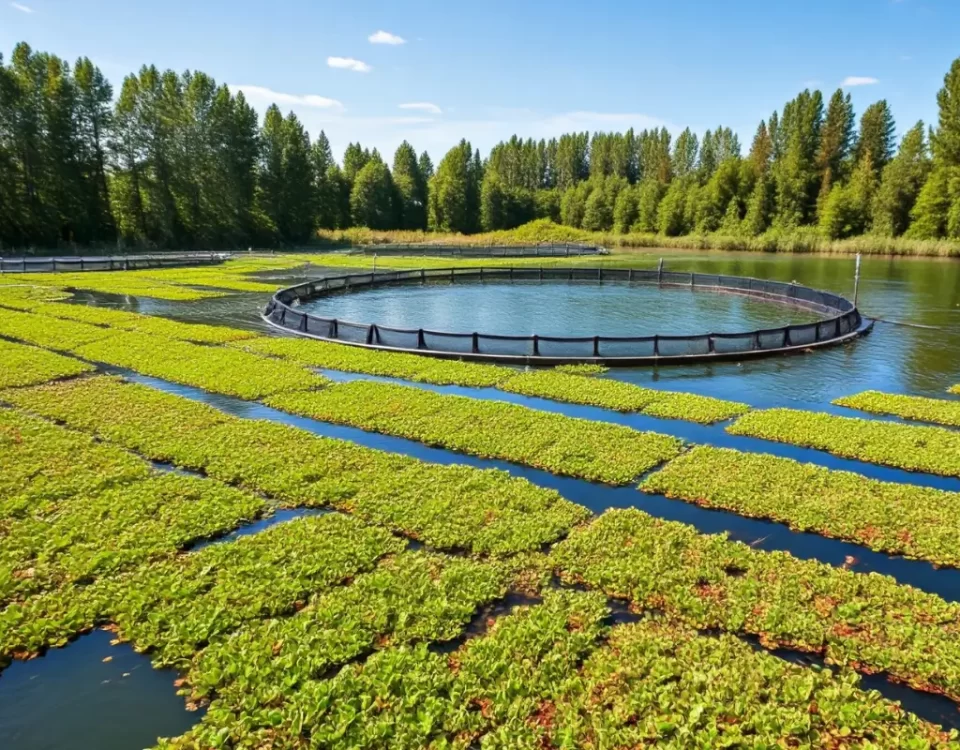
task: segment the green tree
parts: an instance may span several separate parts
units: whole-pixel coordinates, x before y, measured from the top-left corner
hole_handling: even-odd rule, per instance
[[[688,126],[677,138],[674,145],[672,160],[672,171],[674,176],[681,178],[693,173],[697,167],[699,144],[697,137]]]
[[[885,166],[873,210],[873,231],[882,236],[892,237],[901,235],[907,230],[910,220],[910,214],[929,173],[930,161],[926,142],[924,125],[921,121],[905,134],[896,157]]]
[[[602,181],[598,181],[590,192],[584,205],[584,211],[581,224],[582,228],[591,231],[607,231],[612,227],[613,217],[613,211],[609,195],[605,189]]]
[[[395,229],[398,224],[398,212],[396,204],[396,193],[389,169],[380,158],[371,158],[360,171],[356,174],[350,196],[351,215],[354,225],[379,230]]]
[[[620,191],[614,206],[613,217],[613,226],[615,232],[622,233],[628,233],[636,222],[639,216],[638,204],[639,196],[639,186],[631,186]]]
[[[960,57],[952,62],[952,66],[944,79],[944,84],[937,96],[939,111],[938,127],[932,134],[931,140],[934,157],[938,164],[950,167],[960,166]]]
[[[560,204],[560,210],[561,222],[565,225],[580,228],[582,224],[586,206],[586,202],[590,192],[590,187],[585,181],[576,185],[568,187],[563,193]]]
[[[776,207],[774,187],[768,173],[761,173],[757,179],[747,201],[746,212],[740,227],[740,231],[748,236],[757,236],[765,232],[770,226]]]
[[[820,143],[816,159],[818,169],[820,173],[821,186],[818,198],[818,205],[822,204],[830,192],[834,183],[846,181],[848,175],[855,135],[854,111],[850,94],[845,94],[839,88],[832,96],[828,104],[821,134]]]
[[[895,140],[895,122],[886,100],[880,100],[867,108],[861,118],[860,131],[855,150],[855,158],[858,163],[864,159],[869,159],[871,168],[877,176],[890,160],[894,152]]]
[[[459,144],[450,150],[441,161],[430,183],[428,203],[428,219],[430,228],[436,231],[471,233],[477,231],[480,223],[479,206],[480,179],[471,145],[464,139]]]
[[[427,183],[420,171],[415,149],[405,140],[395,152],[392,172],[393,182],[397,191],[400,224],[401,228],[411,230],[422,230],[427,228]]]
[[[653,233],[659,230],[658,210],[666,188],[657,178],[653,177],[640,182],[637,203],[637,218],[631,231],[646,233]]]

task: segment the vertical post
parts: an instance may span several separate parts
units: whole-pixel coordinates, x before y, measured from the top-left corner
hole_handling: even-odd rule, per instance
[[[479,340],[477,332],[473,332],[472,337],[472,353],[479,353]]]
[[[662,282],[662,278],[664,259],[661,257],[658,264],[658,286],[660,286]]]
[[[539,337],[536,333],[533,336],[533,356],[540,356],[539,347]]]
[[[861,264],[861,255],[859,252],[856,256],[855,277],[854,302],[854,308],[857,308],[860,276]]]
[[[599,347],[600,336],[595,336],[593,342],[593,355],[596,359],[600,356]]]
[[[376,273],[377,255],[378,254],[374,253],[373,260],[373,272],[374,276]]]
[[[417,348],[422,349],[426,348],[424,333],[422,328],[418,330],[418,335]]]

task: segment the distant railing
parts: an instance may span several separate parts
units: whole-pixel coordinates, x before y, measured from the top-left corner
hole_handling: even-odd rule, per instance
[[[503,245],[469,246],[433,244],[393,244],[387,245],[369,245],[358,248],[366,255],[398,256],[407,255],[442,257],[471,257],[482,258],[509,257],[575,257],[608,254],[607,250],[599,246],[576,243],[543,243],[535,245]]]
[[[368,348],[410,352],[442,357],[544,365],[584,362],[626,366],[644,364],[742,358],[809,349],[843,342],[868,332],[873,322],[865,322],[852,302],[838,295],[790,283],[724,275],[650,270],[598,268],[449,268],[357,273],[327,277],[278,291],[261,315],[270,324],[308,337]],[[738,333],[709,333],[687,336],[656,335],[636,337],[611,336],[567,337],[532,335],[513,336],[400,328],[314,316],[297,309],[300,304],[324,295],[388,284],[442,281],[453,283],[466,280],[526,282],[553,281],[624,282],[737,294],[764,299],[825,314],[820,321]]]
[[[107,271],[190,266],[219,264],[231,257],[229,253],[164,253],[147,255],[96,256],[74,257],[69,256],[0,258],[0,273]]]

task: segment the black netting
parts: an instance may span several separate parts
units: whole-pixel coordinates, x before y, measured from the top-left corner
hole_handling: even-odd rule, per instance
[[[817,342],[817,335],[818,323],[804,325],[792,326],[789,327],[789,336],[790,344],[794,346],[808,346]]]
[[[340,340],[355,343],[367,343],[370,330],[370,326],[362,324],[341,321],[337,321],[336,330],[336,338]]]
[[[714,335],[713,339],[714,351],[718,354],[729,354],[746,352],[754,349],[755,345],[755,336],[751,333],[733,334]]]
[[[534,356],[533,338],[514,338],[491,336],[477,335],[478,353],[506,356]]]
[[[430,332],[424,331],[423,337],[426,349],[432,349],[438,351],[464,353],[468,354],[473,352],[473,336],[469,334],[448,334],[436,332]]]
[[[327,278],[279,291],[263,313],[273,323],[321,337],[374,346],[485,356],[539,357],[547,359],[590,359],[596,357],[614,359],[705,357],[761,350],[774,351],[789,346],[807,346],[844,336],[858,329],[861,319],[851,303],[843,297],[790,283],[711,274],[696,274],[645,269],[497,267],[368,272]],[[511,279],[516,284],[531,284],[546,280],[563,283],[660,283],[664,285],[706,289],[771,298],[817,310],[843,312],[840,316],[814,323],[752,332],[695,336],[567,338],[557,337],[534,338],[380,328],[368,323],[341,322],[312,317],[290,306],[323,294],[353,288],[404,282],[437,284]]]
[[[762,331],[755,333],[759,344],[759,348],[763,350],[769,350],[781,348],[785,345],[785,329],[778,329],[770,331]]]
[[[586,358],[594,356],[594,345],[593,338],[584,339],[576,338],[567,339],[557,338],[546,338],[540,337],[538,344],[539,353],[541,357],[569,358]]]
[[[376,330],[376,336],[375,343],[385,346],[396,348],[413,349],[418,349],[419,333],[415,330],[411,331],[386,328],[382,328],[378,326]]]
[[[651,357],[655,355],[654,346],[654,337],[632,339],[608,338],[601,338],[597,345],[600,357],[630,357],[634,358]]]

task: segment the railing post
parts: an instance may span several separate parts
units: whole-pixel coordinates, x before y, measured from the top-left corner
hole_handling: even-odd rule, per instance
[[[784,329],[784,341],[783,346],[786,347],[792,346],[791,338],[790,333],[790,326],[786,326]]]
[[[653,351],[654,356],[658,357],[660,356],[659,347],[659,336],[654,334],[653,341],[654,344]]]
[[[690,288],[693,289],[695,285],[695,276],[694,272],[690,272]]]
[[[540,356],[539,347],[539,337],[536,333],[533,336],[533,356]]]
[[[80,270],[83,271],[84,269],[84,259],[81,255],[80,260]]]
[[[366,342],[368,346],[374,343],[374,339],[376,328],[375,324],[371,324],[368,329]]]
[[[715,353],[715,342],[713,334],[708,334],[707,338],[708,346],[708,353]]]
[[[662,279],[663,267],[664,261],[662,257],[659,259],[658,270],[658,274],[657,278],[659,287],[662,283]]]
[[[308,328],[308,316],[305,314],[303,314],[300,325],[300,332],[307,332]]]
[[[479,336],[477,332],[473,332],[472,337],[472,352],[475,354],[479,353]]]
[[[600,355],[599,348],[600,336],[594,336],[593,345],[593,357],[599,357]]]
[[[331,338],[335,339],[339,339],[338,322],[335,318],[331,320]]]
[[[425,349],[426,347],[424,333],[422,328],[418,330],[418,334],[417,349]]]
[[[761,349],[760,339],[760,335],[758,331],[755,331],[751,342],[752,346],[752,350],[757,350]]]

